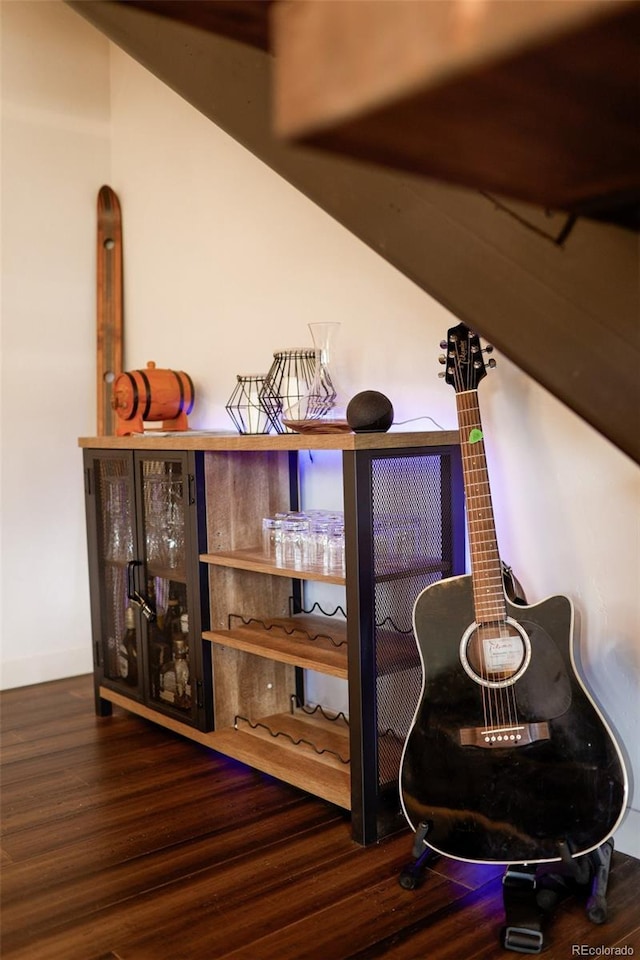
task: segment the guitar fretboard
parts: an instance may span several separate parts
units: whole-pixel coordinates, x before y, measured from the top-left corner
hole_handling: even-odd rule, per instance
[[[506,607],[503,587],[501,563],[498,549],[477,390],[456,393],[460,441],[466,502],[475,615],[477,623],[503,621],[506,617]]]

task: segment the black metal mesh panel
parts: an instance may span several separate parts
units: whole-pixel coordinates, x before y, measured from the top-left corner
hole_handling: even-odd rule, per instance
[[[413,606],[418,595],[428,585],[450,574],[452,549],[448,518],[443,519],[443,454],[377,458],[372,461],[371,484],[373,535],[374,593],[379,787],[397,781],[402,748],[410,727],[420,696],[422,678],[420,660],[412,629]]]
[[[127,459],[113,458],[100,459],[96,466],[99,523],[98,530],[98,549],[102,569],[103,595],[102,611],[103,663],[105,676],[111,679],[119,679],[122,675],[121,664],[119,656],[120,644],[126,632],[125,613],[128,604],[127,593],[127,563],[133,559],[133,495]]]

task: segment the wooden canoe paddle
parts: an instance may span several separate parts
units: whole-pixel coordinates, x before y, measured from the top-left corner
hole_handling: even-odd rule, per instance
[[[97,436],[115,435],[117,417],[111,403],[113,383],[123,366],[123,289],[121,208],[117,195],[109,186],[103,186],[99,189],[97,204]]]

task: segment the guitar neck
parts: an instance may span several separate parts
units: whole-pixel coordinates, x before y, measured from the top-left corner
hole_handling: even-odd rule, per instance
[[[475,614],[478,624],[506,620],[506,605],[503,586],[501,561],[499,556],[477,390],[468,390],[456,394],[466,504]]]

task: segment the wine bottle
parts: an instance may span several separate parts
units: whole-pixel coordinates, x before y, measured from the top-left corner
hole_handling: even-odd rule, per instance
[[[135,613],[132,606],[127,606],[125,613],[125,634],[120,645],[119,655],[120,667],[120,673],[123,679],[131,686],[137,686],[138,682],[137,634],[136,629]]]

